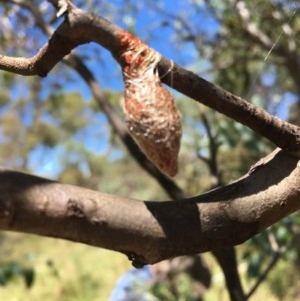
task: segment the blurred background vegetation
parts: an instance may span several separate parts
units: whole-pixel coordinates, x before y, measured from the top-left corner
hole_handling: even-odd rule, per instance
[[[300,4],[296,1],[265,0],[225,1],[212,0],[166,1],[94,0],[85,1],[73,0],[79,7],[102,16],[134,33],[165,56],[275,115],[300,125]],[[0,144],[1,164],[6,167],[24,171],[104,192],[126,196],[142,200],[167,200],[170,194],[157,178],[150,175],[135,160],[139,154],[130,155],[99,102],[95,101],[91,90],[78,73],[61,62],[45,79],[23,77],[0,71]],[[71,242],[14,233],[2,233],[0,237],[0,300],[106,300],[120,275],[131,267],[126,258],[116,253]],[[274,148],[267,141],[243,126],[173,91],[182,114],[183,130],[182,146],[179,158],[180,170],[174,181],[185,195],[196,195],[234,180],[245,173],[257,160]],[[300,218],[298,214],[294,214],[236,249],[238,271],[245,293],[244,300],[300,300],[299,278],[300,242],[299,230]],[[0,1],[0,48],[2,54],[31,57],[47,40],[47,33],[58,26],[61,20],[56,20],[54,8],[46,1],[13,1]],[[123,87],[120,69],[107,51],[96,45],[90,44],[79,47],[74,52],[89,69],[103,89],[105,99],[115,114],[122,120],[120,105]],[[204,300],[229,300],[222,271],[212,255],[203,254],[213,276],[211,287],[204,293]],[[183,289],[179,300],[190,300],[188,290]],[[167,293],[164,300],[174,300]]]

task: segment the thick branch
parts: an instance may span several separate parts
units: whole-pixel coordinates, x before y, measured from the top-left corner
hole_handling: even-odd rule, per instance
[[[66,185],[12,171],[1,171],[0,176],[0,226],[1,230],[6,230],[24,232],[72,240],[121,252],[127,255],[136,267],[148,263],[152,263],[175,256],[204,252],[228,245],[235,245],[243,242],[282,218],[299,209],[300,205],[300,190],[299,186],[300,170],[298,163],[298,158],[277,150],[255,166],[248,175],[232,184],[212,191],[203,195],[178,201],[162,202],[143,202],[100,193],[70,185]]]
[[[101,90],[99,84],[94,77],[92,73],[83,62],[81,59],[74,55],[70,55],[65,60],[65,62],[79,73],[90,88],[96,101],[107,116],[112,127],[116,132],[125,146],[132,155],[133,157],[141,166],[145,170],[155,178],[164,189],[169,196],[173,199],[181,199],[186,197],[181,189],[177,186],[175,182],[163,175],[151,162],[147,160],[143,153],[138,150],[136,145],[131,137],[125,129],[125,125],[110,104],[104,93]],[[228,287],[230,296],[232,296],[240,292],[239,295],[243,295],[243,291],[238,276],[237,269],[233,267],[236,266],[236,261],[230,257],[226,256],[230,249],[234,250],[234,247],[227,247],[225,252],[223,252],[223,248],[218,250],[214,254],[219,262],[226,262],[226,265],[221,265],[226,279],[230,279],[235,284],[231,287]],[[207,129],[211,144],[216,144],[213,138],[208,125]],[[207,161],[212,161],[216,160],[216,155],[214,151],[211,159]],[[213,167],[216,162],[211,162]],[[216,146],[211,145],[213,150]]]
[[[164,58],[160,63],[160,74],[165,74],[162,80],[169,85],[184,94],[209,107],[247,126],[272,142],[277,146],[285,150],[292,151],[297,151],[300,147],[300,128],[271,115],[262,109],[257,107],[238,96],[231,93],[214,84],[209,82],[193,73],[174,64],[172,71],[166,74],[170,68],[170,61]]]
[[[159,65],[159,71],[164,82],[184,94],[218,111],[247,126],[271,141],[277,146],[285,150],[292,151],[296,151],[300,149],[300,133],[299,128],[283,121],[269,114],[263,110],[232,94],[213,84],[206,81],[195,74],[184,69],[171,62],[170,60],[163,58]],[[0,68],[5,70],[24,75],[37,75],[44,76],[67,54],[78,45],[90,42],[95,42],[110,50],[114,57],[118,58],[121,37],[125,34],[123,30],[104,19],[85,12],[75,7],[71,6],[63,22],[54,33],[47,44],[32,58],[13,58],[5,56],[0,56]]]

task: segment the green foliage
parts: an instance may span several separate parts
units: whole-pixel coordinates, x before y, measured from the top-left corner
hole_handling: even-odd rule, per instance
[[[267,283],[270,288],[271,292],[280,300],[297,300],[297,296],[294,296],[294,291],[293,287],[296,288],[298,287],[299,271],[295,266],[289,266],[289,262],[285,261],[280,261],[275,271],[271,273],[268,279]]]
[[[118,253],[106,251],[106,250],[66,241],[30,235],[24,235],[16,233],[2,233],[1,254],[25,267],[34,266],[34,282],[30,290],[24,284],[24,276],[17,275],[10,281],[4,287],[0,286],[0,300],[11,301],[19,300],[44,301],[88,300],[86,301],[107,300],[119,276],[127,270],[130,266],[126,257]],[[29,257],[32,261],[28,262],[26,254],[33,254]]]
[[[13,281],[15,278],[21,276],[23,279],[27,288],[30,288],[33,284],[34,283],[35,273],[33,269],[28,267],[23,266],[20,262],[6,262],[4,263],[0,263],[0,285],[3,286],[7,285],[8,283]]]
[[[47,100],[46,107],[47,111],[54,120],[54,124],[62,130],[72,134],[86,125],[87,119],[86,112],[89,106],[89,102],[84,102],[81,95],[77,93],[72,93],[66,94],[53,95]]]
[[[291,43],[291,38],[296,44],[295,57],[299,56],[300,19],[298,11],[292,19],[291,3],[279,1],[244,1],[251,12],[251,21],[275,44],[270,56],[270,47],[265,47],[249,36],[243,26],[232,1],[174,1],[170,10],[162,1],[137,2],[125,1],[108,3],[90,0],[73,2],[83,8],[98,13],[140,35],[142,39],[154,44],[159,51],[191,69],[208,77],[227,90],[244,97],[275,114],[280,114],[279,106],[287,106],[285,102],[278,102],[278,94],[281,100],[287,91],[297,98],[299,91],[298,70],[292,68],[289,58],[281,55]],[[36,78],[17,78],[6,72],[1,72],[0,113],[0,154],[5,166],[26,170],[47,172],[43,165],[44,159],[54,170],[55,177],[64,182],[139,199],[166,199],[167,197],[158,184],[143,171],[127,153],[95,103],[81,84],[81,80],[60,66],[49,74],[48,78],[42,81]],[[207,190],[217,184],[225,184],[243,175],[256,160],[274,147],[250,130],[219,114],[185,99],[178,99],[178,104],[183,116],[184,135],[180,155],[180,173],[176,180],[187,195],[195,195]],[[46,289],[48,280],[55,289],[56,300],[87,300],[98,299],[95,292],[106,287],[104,279],[109,268],[101,270],[106,260],[102,260],[95,275],[94,262],[87,263],[89,256],[73,256],[72,260],[80,265],[79,269],[66,267],[67,254],[55,253],[56,244],[41,250],[52,258],[43,261],[42,268],[48,270],[40,286]],[[255,237],[245,246],[243,259],[247,261],[247,275],[256,280],[268,264],[274,251],[269,243],[268,234],[273,234],[279,247],[288,246],[281,258],[294,263],[299,262],[300,247],[299,236],[300,219],[297,214],[272,227],[270,231]],[[0,38],[1,52],[14,55],[29,55],[34,53],[46,39],[41,30],[31,30],[34,23],[28,11],[3,3],[1,25],[4,30]],[[109,66],[109,72],[103,67],[107,59],[98,46],[96,50],[84,46],[77,51],[91,67],[93,71],[103,82],[121,75],[115,63]],[[16,259],[0,265],[0,283],[5,284],[16,278],[22,277],[28,287],[33,283],[35,274],[31,269],[24,266]],[[194,300],[191,294],[191,284],[189,278],[182,278],[177,287],[177,292],[166,285],[156,285],[152,291],[162,300]],[[284,298],[292,273],[291,269],[286,281],[279,281],[279,273],[270,275],[270,286],[278,298]],[[116,91],[114,81],[104,94],[119,113],[120,91]],[[42,15],[47,25],[51,24],[55,11],[46,5]],[[290,109],[290,120],[298,122],[300,107],[296,102]],[[293,35],[283,34],[277,39],[287,23],[293,30]],[[140,18],[140,11],[149,12],[149,16]],[[14,39],[16,31],[22,33]],[[40,1],[33,2],[40,8]],[[42,294],[36,300],[44,299]],[[116,277],[110,283],[111,288]],[[179,11],[173,10],[178,5]]]
[[[154,284],[150,290],[150,291],[157,299],[155,300],[166,301],[198,301],[202,299],[199,296],[199,291],[195,291],[192,280],[189,276],[185,274],[181,274],[176,281],[164,281]]]

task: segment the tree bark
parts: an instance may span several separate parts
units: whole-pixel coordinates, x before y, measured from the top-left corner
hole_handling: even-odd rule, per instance
[[[167,59],[162,57],[158,65],[158,69],[162,81],[171,87],[201,103],[247,126],[268,139],[278,147],[288,151],[296,151],[300,150],[300,131],[298,127],[269,114],[262,109],[255,106],[243,99],[211,83],[191,72],[184,69]],[[105,19],[83,11],[69,3],[64,14],[64,21],[53,34],[49,40],[33,58],[17,58],[0,55],[0,69],[23,75],[33,75],[46,76],[51,69],[77,46],[91,42],[95,42],[109,50],[118,62],[122,44],[122,37],[128,33]],[[50,0],[49,2],[58,7],[59,1]]]
[[[138,267],[176,256],[199,253],[217,249],[226,246],[239,244],[265,229],[277,221],[299,209],[300,205],[300,170],[298,158],[277,149],[252,168],[245,176],[231,184],[211,191],[202,195],[176,201],[162,202],[149,201],[145,202],[105,194],[74,186],[63,184],[16,172],[3,170],[0,174],[0,230],[6,230],[30,233],[66,239],[113,250],[126,254],[134,266]]]

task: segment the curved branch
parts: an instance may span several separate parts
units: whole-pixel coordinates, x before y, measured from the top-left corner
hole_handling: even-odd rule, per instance
[[[105,194],[78,187],[58,183],[21,173],[5,170],[0,172],[0,230],[6,230],[24,232],[72,240],[121,252],[127,255],[136,267],[149,263],[154,263],[175,256],[199,253],[219,248],[224,246],[240,244],[277,221],[299,209],[300,189],[299,185],[300,169],[298,158],[277,150],[265,158],[243,178],[229,185],[195,197],[178,201],[162,202],[143,202]]]
[[[300,149],[300,132],[298,127],[283,121],[271,115],[239,97],[232,94],[213,84],[208,82],[195,74],[182,68],[165,58],[162,58],[158,66],[162,81],[184,94],[214,109],[247,126],[268,139],[277,146],[285,150],[292,151],[296,151]],[[65,20],[54,33],[47,44],[32,58],[13,58],[5,56],[0,56],[0,69],[5,70],[24,75],[33,75],[46,76],[49,71],[73,49],[79,45],[90,42],[95,42],[108,49],[118,61],[121,37],[124,35],[125,31],[116,26],[104,19],[83,11],[71,5],[68,11],[65,15]],[[51,1],[50,2],[55,3],[58,1]]]
[[[166,74],[170,68],[170,61],[164,58],[160,61],[160,74],[164,75],[162,80],[173,88],[199,102],[237,121],[253,130],[269,140],[277,146],[288,151],[296,151],[300,149],[300,129],[298,126],[291,124],[271,115],[262,109],[231,93],[214,84],[209,82],[193,73],[180,67],[173,63],[172,71]]]
[[[184,197],[183,191],[178,187],[174,181],[166,176],[155,167],[152,162],[148,160],[144,154],[142,153],[137,145],[126,129],[126,125],[117,114],[114,109],[110,104],[108,100],[103,92],[100,88],[99,84],[96,80],[93,74],[83,62],[80,58],[73,54],[66,57],[64,61],[66,64],[72,68],[79,74],[89,87],[96,101],[101,109],[106,115],[108,119],[111,126],[118,135],[121,140],[128,151],[141,167],[151,175],[159,183],[169,196],[173,199],[179,199]]]
[[[157,180],[161,186],[172,199],[181,199],[186,197],[181,189],[177,186],[175,182],[163,175],[151,162],[147,160],[143,153],[139,151],[136,145],[131,137],[125,129],[125,125],[116,113],[114,109],[110,104],[101,90],[99,84],[94,77],[92,73],[80,58],[75,55],[69,55],[64,61],[75,70],[76,70],[87,84],[91,90],[95,99],[99,105],[99,106],[107,116],[111,126],[116,132],[129,152],[131,153],[133,157],[141,166],[145,170]],[[229,285],[228,288],[230,296],[234,296],[236,294],[243,295],[243,291],[241,286],[236,267],[236,262],[233,257],[228,257],[227,255],[231,248],[234,253],[234,247],[227,247],[225,253],[222,248],[214,251],[214,254],[219,262],[227,262],[222,267],[226,279],[231,279],[231,283],[233,283],[233,290]],[[206,124],[211,144],[215,144],[212,133],[210,131],[208,124]],[[216,155],[213,151],[213,160],[207,160],[210,161],[214,161]],[[217,162],[209,164],[213,165]]]
[[[288,44],[289,48],[285,49],[277,44],[276,41],[271,40],[269,36],[259,29],[255,23],[250,20],[250,16],[252,16],[252,14],[247,6],[245,1],[237,1],[235,5],[238,15],[246,32],[250,38],[254,40],[268,51],[272,51],[276,52],[278,56],[285,57],[292,55],[296,55],[296,48],[295,41],[290,39]],[[282,29],[281,33],[277,39],[280,39],[281,34],[285,34],[290,37],[292,31],[289,24],[295,15],[296,11],[295,10],[282,26]],[[273,19],[271,22],[275,23],[276,21],[273,14],[269,16]]]

